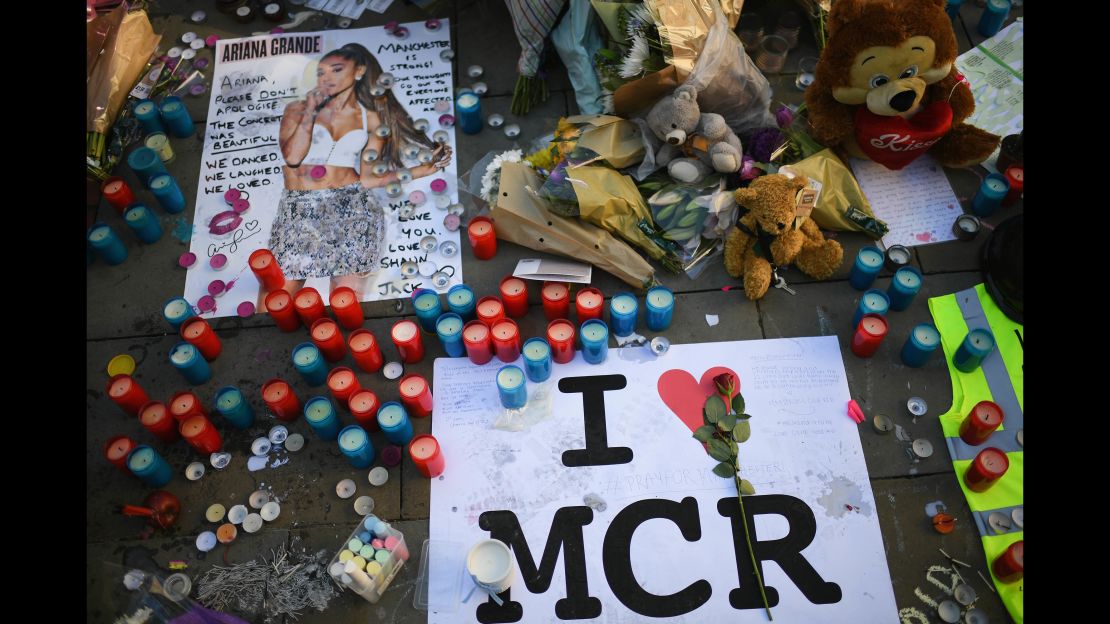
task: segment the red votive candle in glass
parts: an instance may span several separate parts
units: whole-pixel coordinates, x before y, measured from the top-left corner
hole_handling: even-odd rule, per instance
[[[1014,204],[1021,196],[1023,192],[1023,166],[1015,165],[1006,169],[1004,174],[1011,187],[1001,202],[1001,206],[1009,206]]]
[[[330,294],[330,304],[337,320],[342,327],[350,331],[361,327],[364,321],[364,314],[354,289],[344,286],[334,289]]]
[[[285,421],[294,421],[301,413],[301,405],[299,400],[288,383],[280,379],[275,378],[265,383],[261,389],[264,401],[269,409],[279,419]]]
[[[445,460],[438,441],[431,434],[419,434],[411,440],[409,446],[409,452],[414,464],[423,476],[427,478],[433,478],[442,474],[445,469]]]
[[[122,217],[128,205],[137,202],[132,191],[123,178],[116,176],[111,176],[106,179],[101,187],[102,194],[109,204],[114,207]]]
[[[330,362],[336,362],[342,359],[346,353],[346,344],[337,324],[329,318],[320,318],[313,323],[310,330],[310,334],[312,341],[321,352],[325,359]]]
[[[477,319],[489,326],[491,326],[499,320],[505,318],[505,312],[504,305],[499,298],[491,296],[487,296],[479,299],[476,306],[476,311]]]
[[[522,279],[512,276],[507,276],[501,280],[499,290],[506,314],[510,317],[515,318],[523,317],[527,313],[528,307],[528,292],[526,283]]]
[[[550,321],[562,318],[568,318],[569,312],[569,288],[566,283],[560,282],[544,282],[541,292],[541,295],[545,318]]]
[[[1018,540],[1010,545],[1007,549],[992,562],[992,570],[996,578],[1003,583],[1013,583],[1023,578],[1023,540]]]
[[[521,341],[518,327],[515,321],[509,318],[498,320],[490,329],[491,339],[495,353],[502,362],[513,362],[520,356],[521,348]]]
[[[285,277],[276,259],[268,249],[258,249],[250,254],[248,263],[252,271],[265,290],[272,291],[283,289],[285,282]]]
[[[1002,423],[1004,419],[1004,412],[997,404],[984,400],[975,405],[960,425],[959,436],[967,445],[976,446],[986,442],[991,435]]]
[[[888,332],[888,323],[880,314],[867,314],[862,317],[850,344],[851,351],[860,358],[870,358],[878,348]]]
[[[222,351],[222,344],[212,328],[204,318],[193,316],[181,324],[179,332],[182,339],[195,347],[207,361],[213,361]]]
[[[604,299],[603,295],[600,290],[593,287],[588,287],[581,290],[577,293],[575,302],[577,317],[579,325],[590,319],[601,319]]]
[[[964,474],[964,484],[973,491],[980,493],[987,491],[1003,476],[1008,469],[1009,463],[1008,458],[1004,452],[994,447],[988,447],[979,452],[970,464]]]
[[[179,433],[176,421],[169,413],[165,405],[158,401],[152,401],[145,404],[139,411],[139,418],[142,425],[151,433],[164,442],[174,442],[178,437]]]
[[[428,383],[422,376],[414,374],[403,376],[399,383],[399,389],[401,401],[407,412],[416,417],[426,417],[431,415],[433,407],[433,397]]]
[[[104,450],[105,458],[111,463],[124,472],[130,474],[132,474],[126,464],[127,455],[137,446],[133,440],[126,436],[119,435],[112,438],[105,444]]]
[[[295,310],[292,297],[287,291],[279,289],[269,292],[264,299],[264,304],[268,312],[280,329],[285,332],[292,332],[301,326],[301,321]]]
[[[576,332],[574,325],[567,319],[557,319],[548,324],[547,331],[547,339],[551,348],[552,358],[557,363],[564,364],[573,360],[575,354],[574,343]]]
[[[121,374],[111,377],[107,384],[105,391],[109,398],[128,414],[138,415],[139,409],[150,400],[144,389],[130,375]]]
[[[198,414],[207,416],[207,413],[197,396],[192,391],[181,391],[174,394],[169,401],[169,411],[174,420],[179,423],[194,415]]]
[[[366,431],[376,431],[380,429],[376,417],[377,412],[380,406],[379,399],[373,391],[363,388],[352,394],[348,400],[348,407],[358,424]]]
[[[415,322],[408,320],[403,320],[394,324],[391,331],[391,338],[403,363],[410,364],[420,362],[424,355],[424,347],[420,330]]]
[[[311,328],[312,324],[321,318],[325,318],[325,308],[322,298],[317,290],[311,287],[303,287],[294,296],[294,305],[297,314],[305,326]]]
[[[490,336],[489,326],[480,320],[472,320],[465,325],[463,331],[463,340],[467,355],[471,362],[477,365],[482,365],[489,362],[493,357],[494,352]]]
[[[360,328],[351,333],[348,338],[348,345],[354,360],[361,370],[368,373],[375,373],[383,367],[383,357],[377,340],[372,332],[366,329]]]
[[[352,369],[345,367],[336,367],[330,371],[327,377],[327,385],[336,401],[342,406],[349,409],[349,398],[361,389],[361,385]]]
[[[180,423],[180,435],[201,454],[210,454],[220,451],[222,444],[221,436],[214,425],[206,416],[197,414]]]
[[[474,252],[475,257],[480,260],[487,260],[493,257],[496,253],[497,247],[495,230],[493,221],[487,217],[483,216],[479,216],[473,218],[470,222],[467,229],[470,242]]]

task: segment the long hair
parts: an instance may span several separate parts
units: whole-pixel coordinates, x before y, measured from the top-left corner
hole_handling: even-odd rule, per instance
[[[373,97],[370,91],[383,71],[377,59],[362,44],[350,43],[324,55],[321,60],[334,56],[352,61],[357,66],[367,67],[363,78],[355,82],[354,91],[358,102],[366,108],[376,112],[382,124],[389,128],[390,136],[385,138],[381,152],[383,158],[396,168],[403,167],[401,152],[405,144],[412,143],[429,148],[434,148],[436,144],[424,133],[416,130],[410,117],[389,88],[382,97]]]

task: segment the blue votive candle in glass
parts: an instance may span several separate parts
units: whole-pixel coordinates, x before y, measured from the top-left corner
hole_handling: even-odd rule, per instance
[[[145,185],[149,186],[150,182],[156,175],[168,173],[161,159],[155,151],[146,147],[139,147],[131,152],[127,158],[128,165],[132,168],[139,180]]]
[[[391,401],[383,404],[379,409],[376,416],[379,425],[388,440],[393,444],[404,446],[410,442],[414,434],[413,427],[405,409],[399,402]]]
[[[884,261],[884,254],[875,246],[865,246],[858,253],[851,272],[849,280],[851,286],[856,289],[862,291],[870,288],[875,278],[883,267]]]
[[[174,328],[175,332],[179,330],[181,323],[197,314],[187,300],[182,297],[173,297],[164,304],[163,313],[165,320]]]
[[[464,284],[458,284],[449,289],[447,295],[447,301],[448,309],[461,317],[464,322],[468,322],[476,319],[475,304],[475,299],[473,291],[470,287]]]
[[[978,33],[982,36],[988,38],[993,36],[1001,30],[1002,26],[1009,14],[1011,7],[1011,0],[987,0],[985,7],[977,26]]]
[[[501,405],[507,409],[521,409],[527,404],[527,392],[524,372],[518,367],[514,365],[507,365],[498,370],[496,379]]]
[[[992,173],[985,178],[972,201],[972,213],[979,217],[988,217],[994,214],[1010,189],[1010,185],[1005,176],[997,173]]]
[[[447,312],[440,315],[436,323],[435,330],[445,351],[449,357],[461,357],[466,355],[465,347],[462,338],[462,331],[464,324],[462,319],[458,314],[451,312]]]
[[[144,129],[144,134],[152,134],[164,131],[157,105],[152,100],[144,99],[135,103],[133,109],[133,113]]]
[[[161,101],[160,110],[162,120],[169,130],[172,135],[178,138],[185,138],[191,136],[194,131],[194,124],[188,111],[181,99],[175,96],[167,96]]]
[[[901,311],[908,308],[921,288],[922,282],[922,273],[913,266],[903,266],[896,271],[886,291],[890,301],[889,309],[896,311]]]
[[[436,321],[443,312],[440,300],[438,294],[434,291],[427,289],[419,289],[414,293],[413,300],[413,305],[418,321],[425,332],[435,333]]]
[[[904,364],[910,367],[917,368],[924,366],[940,345],[940,333],[932,324],[924,323],[914,327],[903,347],[901,353],[901,358]]]
[[[604,322],[599,319],[590,319],[581,325],[579,335],[582,346],[582,355],[584,360],[591,364],[600,364],[606,360],[608,348],[608,328]]]
[[[552,370],[552,362],[551,349],[546,339],[539,337],[533,337],[524,342],[522,350],[524,367],[528,380],[537,383],[545,381],[550,377]]]
[[[157,218],[142,204],[136,203],[128,207],[124,214],[124,221],[135,233],[139,240],[146,244],[150,244],[158,241],[163,234],[163,230]]]
[[[362,469],[368,468],[374,460],[375,453],[369,437],[365,431],[359,425],[350,425],[340,431],[338,437],[338,444],[341,452],[355,468]]]
[[[109,265],[118,265],[125,261],[128,256],[127,248],[110,226],[101,222],[96,222],[89,229],[87,235],[87,241]]]
[[[310,387],[320,386],[325,383],[329,371],[325,361],[316,345],[310,342],[304,342],[295,346],[292,352],[292,359],[294,367],[302,376]]]
[[[215,401],[215,409],[225,420],[238,429],[247,429],[254,423],[254,413],[249,403],[238,388],[231,386],[227,386],[217,390]]]
[[[862,295],[858,306],[852,321],[852,331],[854,332],[858,327],[863,316],[870,313],[877,314],[885,317],[890,306],[890,300],[885,292],[877,289],[872,289],[867,291]]]
[[[185,207],[185,198],[179,186],[174,178],[169,173],[154,175],[149,182],[149,187],[151,191],[157,199],[165,212],[172,214],[176,214],[182,212]]]
[[[340,422],[333,405],[328,397],[322,396],[316,396],[307,400],[304,405],[303,414],[308,424],[321,439],[327,441],[334,440],[338,437],[340,430]]]
[[[610,325],[615,336],[626,336],[631,334],[635,331],[638,309],[638,303],[635,297],[630,293],[622,292],[614,295],[610,302]]]
[[[159,453],[149,446],[145,445],[138,445],[128,455],[126,461],[129,470],[149,487],[158,488],[167,484],[172,478],[172,469],[170,465]]]
[[[192,385],[199,385],[208,381],[212,375],[210,366],[195,346],[186,342],[181,342],[170,349],[169,358],[171,363],[186,379]]]
[[[979,328],[970,331],[953,356],[953,365],[962,372],[968,373],[980,367],[983,359],[994,349],[995,341],[991,332],[983,328]]]
[[[480,97],[472,92],[468,91],[457,96],[455,108],[456,116],[456,126],[460,128],[464,134],[477,134],[482,128],[482,121]]]
[[[675,299],[672,291],[664,286],[655,286],[648,290],[645,298],[646,308],[646,322],[649,330],[657,332],[666,330],[672,322]]]

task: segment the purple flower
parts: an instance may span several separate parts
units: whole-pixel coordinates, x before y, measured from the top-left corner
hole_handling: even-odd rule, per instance
[[[782,145],[785,139],[781,132],[776,128],[767,127],[758,129],[751,133],[746,143],[746,154],[750,155],[756,162],[769,162],[775,149]]]
[[[779,128],[787,128],[792,124],[794,116],[792,111],[787,106],[781,106],[775,113],[776,122]]]
[[[763,170],[755,166],[755,160],[747,155],[743,155],[742,166],[740,173],[741,180],[751,180],[763,174]]]

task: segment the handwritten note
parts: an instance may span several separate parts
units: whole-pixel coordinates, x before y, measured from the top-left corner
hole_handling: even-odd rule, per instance
[[[986,41],[958,57],[955,65],[968,81],[975,100],[975,111],[965,122],[1001,136],[1020,133],[1023,129],[1023,21],[1019,19]],[[996,172],[995,163],[998,153],[997,149],[982,165],[992,172]]]
[[[310,8],[352,19],[358,19],[366,7],[366,0],[308,0],[305,5]]]
[[[912,246],[953,240],[952,224],[963,211],[941,166],[926,154],[918,158],[901,170],[893,171],[876,162],[851,159],[850,165],[876,217],[886,222],[890,231],[881,239],[884,246],[896,244]]]

